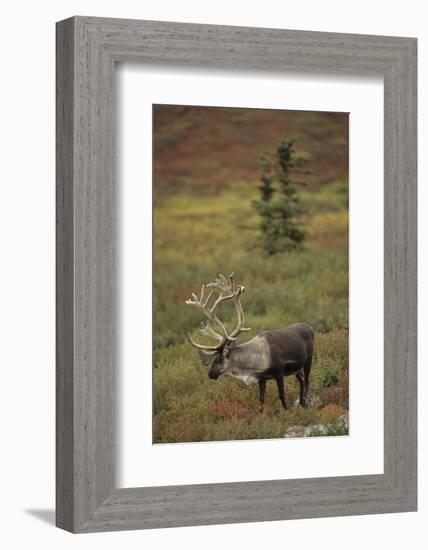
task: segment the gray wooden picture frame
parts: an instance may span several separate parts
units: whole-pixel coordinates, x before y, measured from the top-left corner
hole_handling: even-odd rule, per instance
[[[56,525],[71,532],[83,532],[277,520],[314,517],[413,511],[417,509],[417,462],[416,279],[417,43],[415,38],[358,35],[83,17],[74,17],[57,23],[57,366]],[[115,218],[114,145],[114,72],[117,61],[257,71],[289,71],[383,76],[384,82],[384,308],[384,474],[375,475],[119,489],[114,486],[115,450],[114,398],[115,394]]]

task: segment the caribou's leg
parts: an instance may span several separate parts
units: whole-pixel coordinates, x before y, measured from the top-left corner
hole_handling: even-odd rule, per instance
[[[281,401],[282,405],[284,409],[287,409],[286,401],[285,400],[284,379],[282,373],[279,373],[276,377],[277,387],[278,385],[279,398]]]
[[[311,356],[304,367],[305,388],[304,394],[305,402],[306,402],[308,392],[309,388],[309,382],[311,367],[312,360],[312,356]]]
[[[296,377],[299,383],[300,387],[300,397],[299,401],[301,406],[304,407],[305,405],[306,398],[305,385],[305,379],[302,370],[300,370],[296,373]]]
[[[266,379],[260,379],[258,383],[259,387],[259,395],[260,407],[259,409],[260,413],[263,413],[264,404],[265,394],[266,383]]]

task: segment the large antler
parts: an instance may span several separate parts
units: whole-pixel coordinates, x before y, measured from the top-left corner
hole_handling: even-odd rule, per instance
[[[195,343],[189,335],[189,340],[194,347],[205,350],[219,350],[229,341],[236,340],[237,336],[242,332],[252,330],[248,328],[244,328],[244,315],[242,305],[240,302],[240,296],[246,289],[242,286],[238,286],[235,290],[233,273],[226,279],[221,273],[215,281],[206,285],[202,285],[201,293],[199,298],[194,294],[192,294],[192,299],[187,300],[186,304],[193,305],[199,308],[209,320],[205,324],[203,322],[198,332],[204,336],[213,338],[217,340],[218,344],[214,346],[203,345]],[[229,336],[224,325],[215,312],[218,305],[222,302],[232,300],[236,309],[238,320],[235,328]],[[215,290],[219,290],[221,292],[210,307],[209,302]],[[221,334],[213,330],[209,324],[209,321],[213,322],[220,328]],[[212,288],[207,297],[205,297],[205,288]]]
[[[239,284],[235,291],[234,280],[234,273],[232,273],[228,276],[229,282],[223,275],[219,275],[215,282],[207,285],[209,287],[218,289],[221,293],[215,305],[216,305],[222,301],[231,299],[235,307],[237,315],[237,324],[235,328],[228,337],[229,340],[235,340],[240,333],[251,330],[250,328],[244,328],[244,314],[241,302],[240,301],[240,296],[245,290],[244,286],[240,285]]]
[[[221,320],[217,316],[214,309],[218,306],[217,301],[210,308],[209,302],[214,292],[214,288],[205,296],[206,285],[202,285],[200,296],[199,299],[193,292],[191,299],[186,300],[186,304],[195,306],[201,310],[206,317],[220,328],[222,334],[219,334],[210,327],[209,322],[201,323],[201,328],[199,329],[199,333],[204,336],[208,336],[217,339],[219,343],[218,345],[214,346],[201,345],[194,342],[188,334],[189,341],[198,349],[211,350],[216,350],[223,345],[228,336],[226,329]]]

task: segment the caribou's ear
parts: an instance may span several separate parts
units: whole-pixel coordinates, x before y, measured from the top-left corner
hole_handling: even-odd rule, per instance
[[[204,366],[209,366],[217,354],[217,352],[209,352],[199,349],[198,350],[199,356],[201,361]]]

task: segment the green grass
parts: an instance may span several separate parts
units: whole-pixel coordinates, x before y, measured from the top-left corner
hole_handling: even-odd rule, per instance
[[[308,209],[304,223],[308,234],[303,251],[268,258],[255,245],[257,238],[257,218],[250,201],[256,197],[257,182],[234,181],[226,188],[197,191],[194,186],[182,189],[180,193],[157,192],[155,198],[154,251],[154,287],[155,307],[154,332],[154,443],[172,442],[251,439],[283,437],[290,426],[315,426],[312,435],[343,435],[348,429],[339,421],[348,411],[348,230],[347,185],[336,181],[306,189],[302,196]],[[286,378],[286,398],[290,408],[284,412],[280,406],[275,383],[267,382],[265,414],[258,414],[257,385],[248,386],[226,375],[213,382],[207,378],[207,368],[202,366],[193,347],[185,342],[186,332],[195,335],[202,318],[196,309],[184,304],[193,292],[198,292],[202,282],[209,282],[219,273],[227,274],[234,271],[237,282],[247,287],[242,299],[247,325],[253,329],[239,338],[242,342],[263,330],[280,328],[296,322],[308,322],[317,333],[311,379],[310,406],[304,409],[294,403],[298,398],[298,385],[294,377]],[[219,313],[230,328],[235,322],[233,307],[225,303]],[[327,427],[320,431],[317,426]]]

